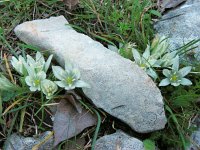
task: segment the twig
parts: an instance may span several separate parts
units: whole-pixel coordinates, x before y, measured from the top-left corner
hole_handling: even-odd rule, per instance
[[[15,82],[12,74],[8,63],[7,55],[5,53],[4,55],[5,62],[6,64],[6,68],[10,77],[11,81],[15,84]]]
[[[38,128],[35,120],[33,116],[33,112],[35,111],[32,111],[32,115],[27,112],[25,113],[30,116],[32,121],[33,121],[35,128],[35,135],[39,134],[38,133]]]
[[[13,103],[7,108],[6,109],[2,115],[3,116],[12,108],[17,104],[19,104],[20,101],[24,99],[22,98],[18,100]]]
[[[139,23],[140,25],[140,29],[143,34],[143,26],[142,28],[143,22],[143,18],[146,12],[150,10],[148,9],[150,9],[156,6],[157,5],[151,5],[151,6],[144,8],[143,12],[141,14],[140,19],[140,23]]]
[[[89,0],[92,6],[94,14],[95,13],[96,14],[98,22],[99,22],[102,28],[103,28],[103,26],[98,13],[92,1],[93,0]]]
[[[19,132],[22,133],[23,131],[23,127],[24,119],[26,111],[26,108],[24,108],[21,110],[20,123]]]
[[[47,142],[53,135],[54,133],[52,130],[51,132],[47,137],[46,135],[45,139],[38,144],[33,147],[32,150],[38,150],[40,146]]]

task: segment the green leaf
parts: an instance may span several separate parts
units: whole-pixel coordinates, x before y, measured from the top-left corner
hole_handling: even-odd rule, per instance
[[[197,101],[198,101],[198,94],[192,93],[187,93],[180,95],[175,97],[175,98],[172,99],[172,104],[177,107],[187,107],[191,105],[193,103]]]
[[[154,15],[160,17],[162,16],[160,12],[155,10],[150,10],[149,12]]]
[[[6,123],[1,117],[0,120],[0,124],[6,125]]]
[[[2,98],[0,94],[0,124],[5,124],[5,121],[1,118],[2,114],[3,107],[2,104]]]
[[[143,141],[144,146],[145,150],[155,150],[156,149],[155,142],[149,139],[147,139]]]
[[[38,51],[40,51],[40,48],[37,47],[29,44],[24,44],[18,43],[19,46],[25,49],[28,49],[33,50],[37,52]]]
[[[0,35],[3,34],[4,31],[3,28],[0,27]]]
[[[8,91],[10,92],[6,91],[4,91],[0,94],[2,95],[2,100],[3,102],[7,102],[15,98],[16,95],[17,97],[17,92],[13,91]]]

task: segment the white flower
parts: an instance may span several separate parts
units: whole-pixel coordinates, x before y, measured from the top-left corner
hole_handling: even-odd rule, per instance
[[[172,51],[174,52],[167,53],[160,59],[160,63],[162,67],[168,67],[172,65],[174,61],[177,54],[177,51]]]
[[[89,88],[89,85],[83,81],[81,80],[80,79],[80,71],[76,68],[73,67],[72,64],[68,63],[65,63],[65,70],[58,66],[52,66],[52,69],[55,77],[61,81],[55,81],[56,84],[60,87],[65,88],[65,90],[71,90],[77,88],[75,87],[80,87],[80,88],[84,87]]]
[[[50,55],[46,62],[45,61],[44,57],[39,51],[36,53],[36,57],[35,61],[30,55],[27,55],[27,64],[28,66],[26,67],[30,67],[33,68],[35,72],[39,72],[42,71],[47,72],[48,69],[50,65],[53,55]]]
[[[54,94],[58,89],[57,85],[52,81],[46,79],[41,82],[41,87],[42,91],[46,96],[47,99],[51,99]]]
[[[168,53],[169,43],[166,37],[165,36],[161,36],[161,37],[157,35],[156,36],[153,40],[151,46],[151,54],[154,59],[162,58],[160,57],[166,53]]]
[[[151,76],[151,77],[155,79],[157,78],[157,76],[156,72],[151,68],[155,67],[159,67],[159,64],[157,60],[150,57],[150,47],[148,44],[147,47],[145,51],[141,57],[140,53],[137,50],[133,48],[132,51],[135,62],[140,67],[144,70],[145,70],[147,74]]]
[[[164,68],[163,73],[167,78],[163,79],[160,83],[159,86],[166,86],[170,84],[174,86],[185,85],[191,85],[192,83],[191,81],[185,78],[184,77],[191,71],[192,67],[188,66],[189,67],[185,67],[179,70],[179,58],[177,55],[172,66],[172,70],[165,69]]]
[[[33,72],[31,73],[33,74],[28,74],[30,75],[26,77],[25,80],[27,85],[30,86],[30,90],[33,91],[38,91],[36,90],[40,91],[41,89],[41,83],[45,78],[46,80],[46,73],[43,71],[41,71],[37,73]]]
[[[27,73],[27,71],[24,65],[25,61],[25,59],[20,55],[18,59],[17,58],[13,56],[11,60],[11,63],[13,67],[16,71],[22,75],[26,75]]]
[[[165,36],[159,37],[157,34],[156,36],[152,42],[151,46],[150,50],[151,48],[151,55],[150,57],[154,59],[158,59],[158,61],[161,67],[168,67],[173,64],[172,63],[174,59],[177,54],[177,51],[170,52],[169,50],[169,46],[170,46],[168,41],[166,37]]]

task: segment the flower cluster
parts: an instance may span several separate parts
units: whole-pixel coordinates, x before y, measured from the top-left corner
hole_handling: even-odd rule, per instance
[[[50,55],[46,62],[44,56],[39,52],[36,53],[36,57],[35,59],[29,55],[27,55],[27,59],[23,58],[21,55],[17,58],[13,56],[11,62],[12,65],[15,70],[21,75],[25,77],[25,81],[26,83],[29,87],[30,91],[41,91],[45,94],[47,99],[51,99],[58,89],[58,86],[67,90],[71,90],[76,88],[77,87],[81,87],[79,88],[85,87],[89,87],[89,85],[80,79],[80,71],[71,64],[70,63],[66,63],[65,68],[65,70],[63,69],[59,66],[54,66],[52,67],[53,73],[56,78],[60,80],[61,81],[52,81],[49,79],[47,79],[47,72],[50,66],[53,55]]]
[[[179,58],[177,55],[172,66],[171,70],[165,69],[164,68],[163,73],[166,78],[161,81],[159,85],[160,86],[166,86],[170,84],[174,86],[185,85],[192,85],[192,82],[189,80],[185,78],[184,77],[191,71],[192,67],[188,66],[189,67],[185,67],[179,70]]]
[[[191,67],[185,67],[179,70],[179,57],[177,53],[177,51],[171,51],[173,52],[168,51],[169,46],[168,42],[164,36],[160,38],[157,36],[153,41],[151,45],[147,45],[147,47],[143,54],[141,55],[137,49],[133,48],[132,49],[133,56],[136,64],[146,71],[146,73],[150,76],[155,80],[158,78],[158,73],[157,75],[156,69],[158,68],[162,70],[163,68],[163,75],[167,77],[160,82],[159,86],[166,86],[170,84],[174,86],[185,85],[191,85],[192,83],[191,81],[185,78],[184,77],[191,71]],[[169,69],[164,69],[164,68],[168,68]]]
[[[71,90],[75,88],[76,87],[84,87],[89,88],[90,86],[85,82],[81,80],[80,79],[80,71],[71,64],[69,63],[65,63],[65,70],[63,69],[59,66],[54,66],[52,67],[53,71],[54,74],[56,78],[60,80],[61,81],[55,81],[55,83],[59,86],[63,88],[65,88],[65,90]]]

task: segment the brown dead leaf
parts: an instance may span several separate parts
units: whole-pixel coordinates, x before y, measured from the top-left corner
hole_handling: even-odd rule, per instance
[[[62,99],[57,107],[57,111],[55,115],[54,123],[53,128],[55,137],[54,146],[55,146],[60,143],[60,142],[75,136],[80,133],[86,128],[92,126],[96,124],[97,120],[96,116],[95,116],[88,111],[84,108],[82,108],[82,112],[80,113],[78,113],[76,109],[71,103],[64,99],[63,100]]]
[[[158,0],[158,6],[160,9],[162,13],[163,11],[164,13],[165,9],[169,9],[177,7],[177,6],[186,1],[187,0]]]
[[[79,113],[83,112],[82,111],[82,107],[80,103],[77,101],[81,99],[75,92],[71,92],[66,95],[65,96],[68,101],[74,106]]]
[[[78,113],[81,113],[82,111],[82,107],[80,103],[76,101],[78,100],[74,99],[75,98],[71,95],[66,95],[67,100],[71,103]]]

